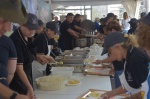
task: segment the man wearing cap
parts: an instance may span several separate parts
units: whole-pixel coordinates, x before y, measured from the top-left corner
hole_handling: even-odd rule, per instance
[[[128,23],[130,24],[130,28],[128,32],[128,34],[135,34],[136,31],[138,26],[138,20],[136,18],[132,18]]]
[[[43,33],[45,26],[44,28],[44,24],[42,20],[38,19],[38,23],[39,27],[36,31],[35,36],[34,34],[34,38],[38,37],[39,34]]]
[[[115,15],[113,14],[115,13],[108,13],[106,17],[107,19],[108,17],[108,22],[114,20]]]
[[[72,24],[73,30],[79,33],[82,31],[86,31],[86,30],[80,27],[81,19],[81,15],[80,14],[76,14],[74,17],[73,22],[70,24]]]
[[[10,86],[11,89],[19,93],[27,95],[32,99],[34,98],[34,95],[32,85],[31,70],[32,72],[32,63],[34,59],[36,56],[35,49],[31,42],[29,42],[28,38],[34,36],[35,33],[38,28],[39,28],[37,16],[33,14],[29,13],[28,16],[27,22],[20,27],[11,34],[10,37],[14,43],[15,46],[17,51],[17,66],[15,74],[13,79],[9,86]]]
[[[104,47],[103,54],[108,53],[111,58],[112,56],[114,60],[120,61],[124,59],[125,59],[124,67],[124,71],[120,77],[121,83],[123,85],[118,88],[108,92],[102,95],[103,98],[104,96],[104,99],[108,99],[111,97],[115,96],[119,94],[125,93],[126,91],[131,92],[131,95],[138,93],[141,90],[142,84],[147,79],[148,73],[148,65],[149,59],[146,53],[142,50],[137,48],[138,46],[137,42],[136,41],[136,37],[132,35],[127,36],[119,32],[115,32],[106,36],[104,40]]]
[[[0,7],[0,86],[1,90],[0,91],[0,95],[2,98],[19,99],[30,99],[27,96],[21,95],[14,92],[6,87],[4,86],[8,86],[8,83],[10,83],[12,78],[13,78],[14,72],[16,69],[16,61],[17,57],[15,47],[11,40],[7,37],[2,34],[6,33],[8,31],[8,27],[12,26],[11,25],[10,22],[16,22],[20,24],[21,24],[25,23],[27,16],[26,10],[25,9],[21,1],[19,0],[12,1],[8,0],[1,0]],[[15,15],[14,15],[10,12],[15,12]],[[11,74],[10,76],[9,74],[10,72]],[[20,17],[17,17],[18,16]],[[7,73],[8,72],[8,75]],[[0,98],[1,99],[1,97]]]
[[[73,48],[73,42],[72,44],[73,37],[79,37],[79,33],[75,32],[72,28],[71,24],[73,20],[73,14],[72,13],[68,13],[66,17],[66,20],[61,24],[60,29],[60,33],[61,33],[60,37],[58,41],[60,47],[62,51],[68,50],[72,50]]]
[[[54,38],[55,33],[56,35],[57,29],[57,24],[53,21],[49,21],[51,22],[47,22],[46,25],[46,32],[42,33],[37,37],[33,40],[33,44],[35,45],[37,53],[37,55],[43,55],[46,57],[44,58],[54,63],[56,61],[50,56],[49,41],[50,39]],[[43,76],[43,70],[47,69],[46,68],[46,65],[48,64],[44,64],[40,61],[36,62],[38,61],[34,61],[32,64],[32,68],[33,66],[32,70],[33,80],[34,80],[33,82],[34,88],[36,88],[36,84],[35,79],[39,77]]]

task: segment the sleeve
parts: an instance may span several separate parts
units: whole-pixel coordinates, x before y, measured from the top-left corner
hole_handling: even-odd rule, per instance
[[[23,64],[24,62],[24,57],[23,52],[24,54],[21,43],[19,41],[15,40],[13,40],[17,53],[17,64]]]
[[[66,26],[67,31],[69,29],[71,29],[71,24],[67,23]]]
[[[17,59],[17,54],[15,46],[12,40],[10,38],[9,43],[9,59]]]
[[[54,39],[55,38],[51,39],[48,41],[48,45],[54,45]]]
[[[137,87],[141,87],[141,84],[147,79],[148,73],[148,60],[146,56],[142,55],[137,55],[135,58],[134,56],[130,62],[131,62],[131,68],[132,66],[131,70],[131,74],[133,78],[135,85],[134,83],[135,88],[137,85]]]
[[[47,44],[45,40],[46,40],[43,36],[39,36],[33,41],[33,45],[34,44],[36,48],[36,52],[42,54],[45,52],[45,48],[47,47],[45,47]]]

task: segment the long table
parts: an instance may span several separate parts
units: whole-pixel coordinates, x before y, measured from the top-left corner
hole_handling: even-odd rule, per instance
[[[84,75],[80,73],[76,73],[72,75],[78,77],[83,78],[80,80],[81,82],[82,83],[76,86],[65,86],[67,87],[61,90],[55,91],[47,91],[37,90],[39,89],[35,90],[35,92],[37,99],[76,99],[81,95],[86,92],[90,89],[97,89],[109,91],[113,89],[111,89],[111,84],[110,77],[108,76],[98,76],[90,75],[84,76]]]

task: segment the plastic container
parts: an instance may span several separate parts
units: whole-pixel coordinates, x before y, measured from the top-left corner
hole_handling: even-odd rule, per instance
[[[67,78],[67,79],[71,77],[73,73],[74,69],[74,67],[52,67],[52,71],[51,69],[52,73],[52,75],[61,75]]]

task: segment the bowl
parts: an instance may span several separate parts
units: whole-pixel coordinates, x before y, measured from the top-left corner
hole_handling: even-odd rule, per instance
[[[50,91],[59,90],[65,88],[65,85],[66,81],[65,77],[58,75],[56,76],[46,76],[40,77],[36,79],[37,84],[37,88],[44,91]]]

